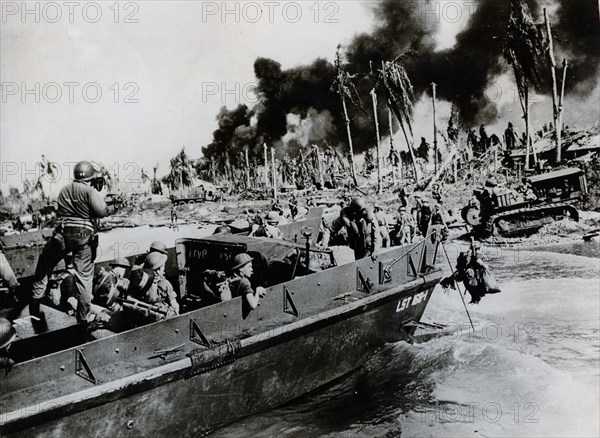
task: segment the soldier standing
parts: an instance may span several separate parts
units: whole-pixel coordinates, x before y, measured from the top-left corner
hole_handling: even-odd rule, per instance
[[[292,194],[289,203],[290,212],[291,216],[293,222],[298,214],[298,202],[295,196],[295,195]]]
[[[90,311],[92,297],[92,285],[94,269],[94,262],[98,245],[96,220],[109,214],[109,209],[99,193],[102,189],[104,182],[103,178],[98,176],[95,167],[89,161],[82,161],[77,163],[74,169],[74,181],[62,188],[57,200],[60,223],[56,229],[53,236],[46,244],[39,258],[34,277],[30,307],[30,314],[42,319],[41,329],[45,329],[43,321],[43,315],[40,311],[40,303],[45,294],[49,275],[57,264],[70,252],[73,256],[76,296],[78,304],[76,315],[79,322],[90,321],[94,318]]]
[[[389,234],[387,218],[380,205],[376,204],[374,207],[374,213],[378,223],[381,240],[381,247],[386,248],[390,246],[390,236]]]

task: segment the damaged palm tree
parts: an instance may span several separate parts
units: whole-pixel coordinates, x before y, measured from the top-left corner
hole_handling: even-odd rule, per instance
[[[526,146],[526,157],[525,167],[529,169],[529,159],[531,143],[530,136],[529,111],[530,102],[529,98],[530,86],[537,88],[541,85],[543,76],[545,55],[544,50],[544,37],[530,15],[527,5],[519,0],[512,0],[504,53],[504,57],[513,68],[521,106],[523,111],[525,122]],[[534,162],[537,162],[537,155],[533,149]]]
[[[350,100],[355,105],[360,106],[360,98],[356,89],[352,81],[356,75],[351,75],[342,68],[340,50],[342,45],[338,45],[336,53],[335,68],[336,66],[336,79],[331,88],[338,93],[341,99],[347,131],[349,146],[351,173],[353,182],[356,187],[358,187],[353,149],[352,137],[349,117],[346,102],[346,98]]]
[[[413,136],[412,126],[414,93],[412,85],[404,67],[401,63],[409,57],[415,54],[411,51],[402,54],[391,61],[386,61],[382,62],[382,84],[386,93],[388,106],[394,114],[399,122],[407,144],[413,166],[416,182],[420,182],[412,143],[409,139],[407,132],[407,127],[411,137]]]
[[[185,148],[183,148],[175,157],[170,160],[170,165],[171,167],[169,175],[165,178],[172,190],[193,186],[193,170],[191,161],[185,152]]]

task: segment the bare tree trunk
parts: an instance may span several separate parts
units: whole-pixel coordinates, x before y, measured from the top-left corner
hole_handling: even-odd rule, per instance
[[[415,175],[415,178],[417,185],[420,181],[419,175],[418,171],[414,152],[412,143],[409,140],[403,123],[401,119],[398,119],[405,138],[408,147],[412,162]]]
[[[391,109],[388,106],[388,120],[390,140],[390,157],[392,158],[391,163],[392,169],[392,173],[393,185],[395,186],[397,182],[396,171],[396,167],[394,163],[394,159],[395,155],[394,153],[393,132],[393,122]],[[401,174],[400,177],[401,179]],[[401,162],[400,165],[401,166]]]
[[[268,154],[267,147],[266,143],[263,144],[264,152],[265,173],[264,177],[265,187],[268,191],[269,185],[269,169]]]
[[[277,200],[277,176],[276,169],[275,152],[274,148],[271,148],[271,153],[272,169],[272,173],[273,193],[273,198]]]
[[[558,117],[557,126],[555,126],[557,138],[558,146],[558,150],[557,148],[558,153],[557,158],[559,162],[561,159],[561,154],[560,156],[562,145],[562,119],[563,103],[565,87],[567,67],[567,62],[566,57],[563,61],[563,74],[561,86],[561,91],[559,99],[558,108]]]
[[[558,96],[557,89],[556,68],[556,64],[553,51],[553,44],[551,28],[546,8],[544,8],[543,11],[548,40],[548,51],[552,81],[552,91],[553,113],[553,120],[555,131],[556,158],[556,162],[560,164],[561,158],[561,141],[559,121]]]
[[[526,83],[525,87],[524,100],[524,106],[523,104],[524,109],[525,129],[526,152],[525,165],[525,169],[529,169],[530,159],[530,147],[529,120],[529,101],[528,90],[528,86]]]
[[[246,186],[247,189],[251,188],[250,187],[250,167],[248,153],[248,148],[245,148],[244,150],[245,166]]]
[[[347,131],[348,140],[349,144],[350,156],[351,174],[354,185],[358,188],[354,158],[353,149],[353,145],[351,132],[350,121],[348,115],[345,99],[342,93],[341,97],[344,114]]]
[[[373,106],[375,127],[376,133],[376,146],[377,166],[378,186],[377,190],[378,194],[382,194],[382,182],[381,169],[380,136],[379,127],[378,123],[377,104],[377,98],[374,87],[370,93],[372,98]]]
[[[323,163],[321,154],[318,148],[314,151],[317,155],[317,160],[319,176],[319,181],[322,188],[323,189],[324,187],[325,189],[324,184]]]
[[[434,173],[437,174],[438,168],[438,144],[437,139],[436,116],[436,84],[431,82],[432,89],[432,93],[433,115],[433,139],[434,145]]]

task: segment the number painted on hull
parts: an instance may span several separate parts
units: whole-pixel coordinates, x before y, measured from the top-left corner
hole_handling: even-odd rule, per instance
[[[415,306],[421,303],[426,300],[429,291],[423,291],[412,296],[406,297],[399,301],[395,312],[401,312],[405,310],[409,307]]]

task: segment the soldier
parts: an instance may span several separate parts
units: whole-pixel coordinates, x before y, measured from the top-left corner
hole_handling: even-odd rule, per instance
[[[265,217],[264,219],[258,218],[261,223],[256,223],[252,225],[252,229],[248,237],[265,237],[279,239],[283,239],[283,236],[277,225],[281,219],[279,215],[276,211],[270,211]]]
[[[74,167],[74,181],[62,188],[58,197],[58,213],[61,223],[56,229],[53,236],[46,244],[39,258],[34,277],[30,307],[30,314],[42,319],[41,330],[45,329],[43,322],[43,315],[40,311],[40,303],[45,294],[49,275],[60,260],[64,259],[67,253],[72,252],[75,271],[75,286],[78,305],[76,315],[79,322],[94,320],[90,311],[92,296],[92,288],[94,265],[98,243],[97,234],[97,219],[105,216],[109,213],[109,209],[99,193],[102,189],[104,182],[103,178],[99,177],[93,165],[86,161],[81,161]]]
[[[386,248],[390,246],[390,236],[389,234],[387,218],[380,205],[376,204],[374,207],[374,213],[378,223],[381,240],[381,247]]]
[[[240,253],[233,258],[230,270],[230,275],[229,282],[232,298],[242,296],[244,301],[244,305],[247,309],[254,310],[258,306],[260,299],[264,297],[267,291],[262,287],[257,287],[255,292],[252,288],[250,280],[253,274],[252,257],[246,253]]]
[[[167,255],[159,252],[150,252],[146,258],[143,268],[148,270],[154,272],[154,278],[151,286],[142,299],[146,303],[164,308],[168,312],[167,316],[179,315],[179,305],[177,301],[177,296],[170,282],[165,277],[165,266],[167,259]]]
[[[408,244],[412,243],[413,238],[415,229],[415,224],[413,216],[408,212],[406,207],[402,206],[399,209],[399,214],[397,218],[397,222],[399,242],[400,245]]]
[[[134,266],[133,265],[132,270],[137,270],[142,268],[148,254],[156,252],[162,254],[167,255],[168,251],[166,245],[163,241],[154,241],[150,246],[148,252],[145,254],[141,254],[136,258]]]
[[[432,196],[434,200],[438,203],[442,203],[442,191],[440,183],[437,182],[433,184],[432,189]]]
[[[420,208],[418,212],[418,225],[419,231],[423,237],[426,237],[429,226],[430,220],[431,220],[432,212],[431,208],[427,199],[422,199]]]
[[[373,255],[381,246],[381,236],[379,229],[378,222],[373,212],[368,209],[365,201],[361,198],[353,198],[348,206],[341,209],[340,216],[333,221],[325,230],[323,234],[322,246],[327,247],[329,243],[330,236],[338,233],[344,228],[348,235],[348,245],[353,249],[356,260]]]
[[[290,214],[293,222],[298,214],[298,202],[294,194],[292,194],[289,201]]]
[[[513,129],[513,126],[511,122],[508,122],[508,126],[504,133],[504,137],[507,151],[512,151],[515,147],[518,139],[516,134]]]

